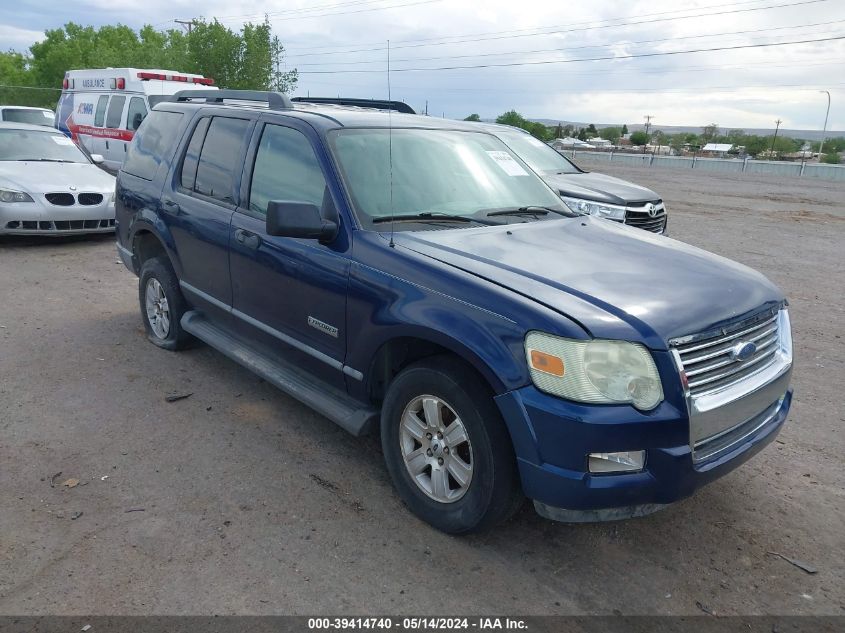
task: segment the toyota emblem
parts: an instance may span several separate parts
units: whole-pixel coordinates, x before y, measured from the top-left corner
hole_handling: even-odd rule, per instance
[[[649,202],[646,206],[646,212],[647,210],[649,216],[653,218],[657,215],[657,209],[654,204],[650,203]]]

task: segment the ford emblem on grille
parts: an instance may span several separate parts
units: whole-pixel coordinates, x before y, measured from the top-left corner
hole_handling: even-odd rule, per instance
[[[645,208],[648,213],[649,217],[655,217],[657,214],[657,210],[654,204],[650,203],[648,203]]]
[[[731,359],[740,362],[745,361],[752,357],[757,350],[756,344],[752,342],[745,342],[741,341],[731,348],[730,353]]]

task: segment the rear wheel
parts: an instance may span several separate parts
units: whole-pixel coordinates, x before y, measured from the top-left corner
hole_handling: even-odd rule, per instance
[[[460,534],[486,529],[506,519],[518,508],[521,496],[512,446],[506,429],[488,388],[474,372],[457,361],[447,357],[436,357],[413,365],[402,371],[390,385],[382,409],[381,433],[382,445],[388,470],[401,497],[413,512],[436,528],[449,533]]]
[[[187,305],[179,287],[178,280],[168,260],[158,257],[146,260],[142,265],[139,276],[139,298],[142,317],[148,338],[154,344],[165,349],[176,350],[187,347],[194,341],[193,337],[182,329],[180,319],[187,309]]]

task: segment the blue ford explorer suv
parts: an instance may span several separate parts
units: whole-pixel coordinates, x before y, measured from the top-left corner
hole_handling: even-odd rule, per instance
[[[157,105],[136,134],[117,182],[117,247],[126,266],[139,276],[140,311],[151,343],[174,351],[201,339],[356,435],[379,431],[387,468],[399,494],[413,512],[441,530],[456,534],[486,528],[508,517],[527,496],[543,516],[566,521],[601,520],[643,515],[684,497],[747,460],[775,437],[788,415],[793,344],[785,298],[770,281],[749,268],[682,243],[600,218],[577,215],[501,140],[471,124],[363,108],[296,103],[275,92],[183,92],[170,102]]]

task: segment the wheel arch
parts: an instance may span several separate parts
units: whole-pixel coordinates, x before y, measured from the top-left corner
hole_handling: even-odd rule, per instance
[[[162,221],[156,215],[144,213],[136,219],[130,231],[129,241],[131,245],[133,264],[137,273],[144,262],[151,257],[164,255],[170,263],[178,277],[182,276],[182,268],[170,233]]]
[[[477,374],[490,389],[493,396],[507,391],[508,387],[488,362],[472,349],[451,337],[435,331],[416,330],[411,332],[404,332],[388,337],[379,344],[364,374],[364,380],[367,397],[374,403],[381,402],[391,381],[406,367],[420,360],[430,357],[447,355],[453,357]]]

